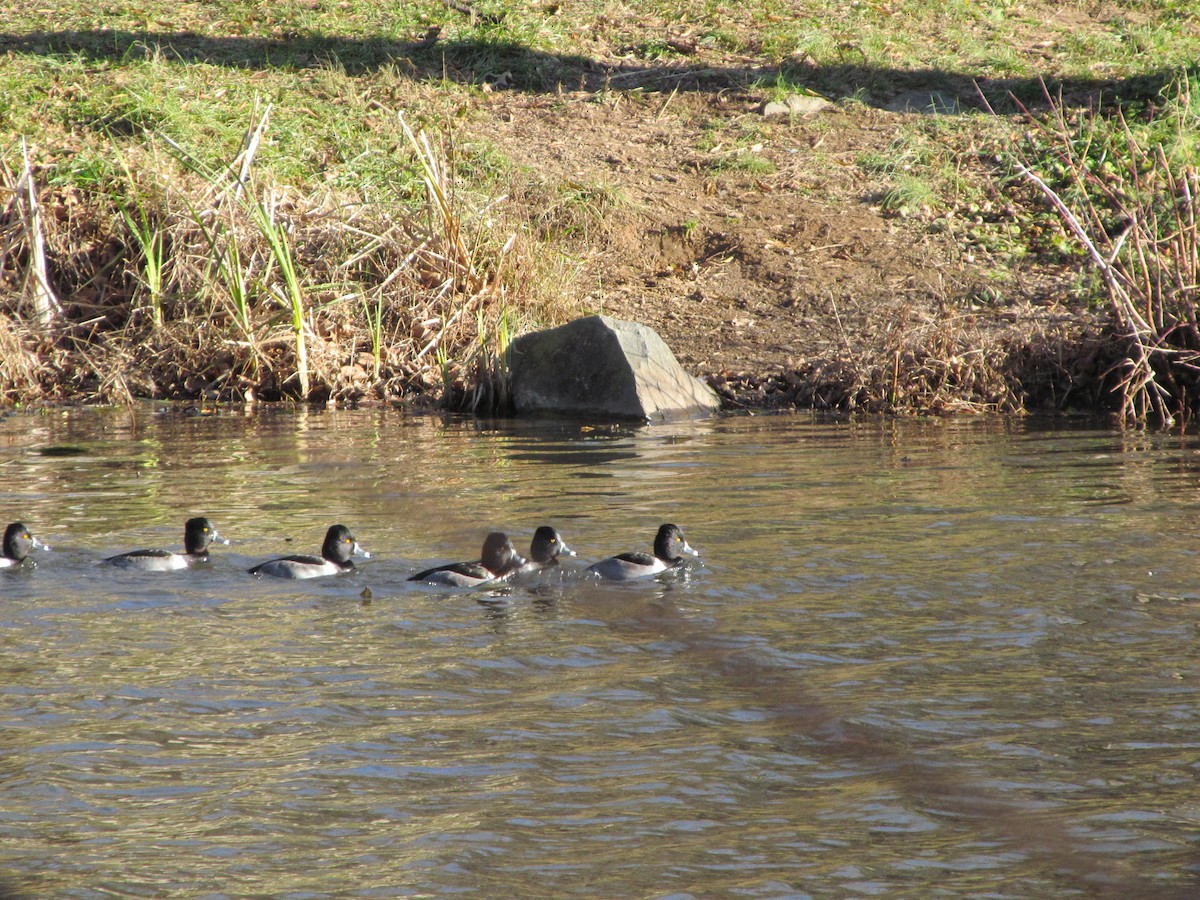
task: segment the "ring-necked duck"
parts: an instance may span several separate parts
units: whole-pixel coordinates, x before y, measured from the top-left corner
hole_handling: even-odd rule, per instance
[[[195,517],[186,521],[184,536],[185,553],[180,553],[159,549],[141,549],[106,558],[105,562],[118,567],[160,572],[180,570],[199,562],[209,561],[208,547],[211,543],[230,544],[228,540],[220,536],[215,528],[206,517]]]
[[[270,560],[249,569],[250,574],[292,579],[304,579],[331,575],[355,570],[351,557],[371,558],[371,554],[362,548],[348,529],[342,525],[333,525],[329,529],[324,540],[321,557],[306,555],[293,555]]]
[[[663,524],[658,530],[654,543],[654,556],[640,551],[624,553],[600,561],[588,568],[587,572],[607,580],[629,580],[651,576],[679,566],[683,560],[680,552],[700,556],[687,543],[681,530],[674,524]]]
[[[34,537],[26,526],[20,522],[15,522],[8,525],[5,530],[0,558],[0,568],[6,568],[19,566],[27,559],[34,548],[48,551],[52,549]]]
[[[407,580],[459,587],[471,587],[507,578],[521,568],[525,561],[516,551],[507,535],[501,532],[492,532],[485,539],[479,561],[453,563],[428,569],[412,576]]]
[[[530,548],[530,558],[520,568],[519,573],[523,575],[535,573],[545,569],[559,566],[558,557],[561,553],[570,556],[576,556],[576,552],[567,546],[562,540],[558,532],[550,526],[541,526],[535,531]]]

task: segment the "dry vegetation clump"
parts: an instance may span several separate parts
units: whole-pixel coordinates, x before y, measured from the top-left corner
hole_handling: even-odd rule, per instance
[[[21,322],[6,314],[0,314],[0,405],[7,406],[22,402],[36,402],[45,398],[45,386],[54,382],[53,373],[32,336]]]
[[[901,310],[875,338],[857,345],[852,352],[809,358],[797,367],[765,377],[749,373],[714,375],[708,381],[733,408],[776,408],[799,407],[833,411],[899,415],[1018,414],[1034,409],[1061,409],[1069,405],[1100,408],[1104,399],[1080,386],[1095,385],[1105,369],[1103,338],[1098,332],[1081,338],[1076,318],[1061,311],[1027,310],[1007,328],[986,327],[975,317],[955,313],[944,304],[938,315],[914,308]]]
[[[268,124],[269,110],[249,132],[240,153],[220,170],[205,165],[169,141],[124,159],[110,181],[89,192],[55,184],[54,171],[4,163],[0,215],[4,279],[0,321],[0,398],[7,402],[62,400],[126,402],[134,397],[340,401],[431,396],[436,389],[468,405],[492,401],[484,378],[524,316],[553,317],[553,304],[533,310],[525,265],[533,258],[520,235],[475,201],[458,193],[441,154],[425,135],[408,132],[426,199],[419,207],[373,204],[330,192],[314,198],[255,178],[253,159]]]
[[[1195,310],[1200,296],[1200,164],[1196,134],[1200,125],[1200,100],[1194,80],[1184,77],[1144,116],[1133,120],[1119,107],[1111,113],[1096,108],[1072,111],[1047,93],[1048,114],[1031,118],[1032,126],[1016,153],[1016,177],[1033,186],[1044,198],[1075,247],[1081,268],[1091,276],[1090,291],[1105,300],[1110,314],[1103,350],[1095,355],[1109,362],[1097,378],[1107,388],[1122,422],[1141,424],[1191,418],[1200,407],[1200,333]]]

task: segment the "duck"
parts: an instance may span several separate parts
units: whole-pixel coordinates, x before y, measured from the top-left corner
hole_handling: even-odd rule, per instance
[[[304,579],[320,577],[353,571],[355,566],[350,557],[371,558],[371,554],[360,546],[347,526],[336,524],[328,529],[322,546],[321,557],[306,555],[294,555],[273,559],[259,564],[248,570],[250,574],[290,579]]]
[[[616,555],[597,562],[587,569],[587,573],[605,580],[623,581],[649,577],[679,566],[684,562],[680,552],[699,557],[698,552],[689,546],[678,526],[668,523],[660,526],[655,538],[653,555],[642,552],[629,552]]]
[[[428,569],[411,576],[408,580],[457,587],[472,587],[505,579],[517,572],[526,562],[517,552],[508,536],[501,531],[488,534],[483,544],[480,561],[452,563]]]
[[[19,566],[26,561],[32,550],[37,549],[48,551],[52,549],[37,539],[22,522],[14,522],[7,526],[4,533],[2,547],[0,551],[0,568],[10,568]]]
[[[188,568],[194,564],[207,562],[209,558],[208,546],[213,543],[227,545],[231,542],[220,535],[207,517],[194,517],[185,522],[184,537],[185,552],[180,553],[159,549],[141,549],[106,558],[103,562],[117,567],[159,572],[175,571]]]
[[[552,526],[541,526],[535,532],[531,543],[529,559],[518,569],[518,574],[525,575],[533,574],[559,565],[558,557],[561,553],[570,556],[577,556],[576,552],[566,545],[559,534]]]

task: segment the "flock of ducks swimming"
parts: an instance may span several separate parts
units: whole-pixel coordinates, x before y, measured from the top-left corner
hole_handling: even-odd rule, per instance
[[[541,526],[533,536],[528,560],[520,555],[504,532],[492,532],[485,539],[479,560],[446,564],[420,571],[407,580],[456,587],[472,587],[534,574],[558,565],[559,555],[576,556],[553,527]],[[291,555],[265,561],[249,569],[249,574],[289,579],[306,579],[354,571],[353,557],[370,558],[371,554],[362,548],[348,528],[341,524],[329,527],[319,556]],[[585,574],[605,580],[621,581],[650,577],[683,565],[683,554],[700,555],[689,546],[677,525],[663,524],[655,535],[653,554],[637,551],[623,553],[603,559],[587,568]],[[157,549],[137,550],[106,558],[103,562],[117,567],[160,572],[180,570],[208,560],[210,544],[229,544],[206,517],[196,517],[186,521],[183,553]],[[0,569],[23,565],[35,549],[50,551],[23,523],[17,522],[7,525],[0,554]]]

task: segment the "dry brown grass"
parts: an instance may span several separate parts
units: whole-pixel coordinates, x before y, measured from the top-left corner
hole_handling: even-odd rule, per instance
[[[255,179],[254,156],[267,126],[266,113],[248,133],[240,153],[219,171],[201,166],[182,148],[166,144],[124,161],[122,178],[91,194],[51,186],[52,172],[5,170],[0,212],[5,297],[0,330],[0,400],[10,403],[63,399],[126,403],[134,397],[337,400],[423,398],[449,386],[452,398],[478,409],[504,400],[480,386],[513,330],[555,316],[556,304],[544,292],[545,257],[497,211],[498,199],[483,202],[460,193],[444,162],[444,150],[423,133],[408,132],[425,187],[426,203],[416,211],[329,194],[313,198]],[[63,286],[65,306],[39,318],[36,311],[45,282]],[[149,243],[131,225],[146,230],[163,249],[157,288],[151,297]],[[46,214],[34,218],[24,197],[34,184]]]
[[[1140,425],[1190,419],[1200,406],[1200,332],[1195,315],[1200,293],[1200,176],[1195,163],[1196,103],[1191,80],[1182,78],[1154,116],[1133,124],[1120,109],[1108,116],[1095,109],[1075,115],[1047,93],[1048,115],[1036,117],[1026,143],[1039,149],[1037,159],[1023,149],[1017,175],[1040,191],[1082,252],[1083,264],[1096,274],[1111,314],[1109,368],[1100,375],[1112,392],[1121,422]]]

